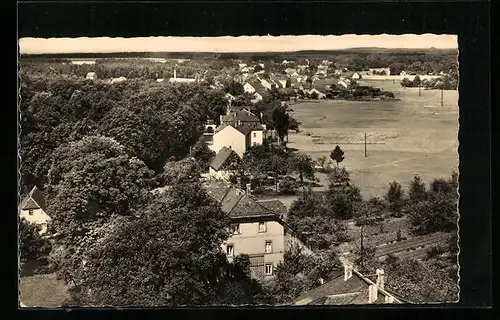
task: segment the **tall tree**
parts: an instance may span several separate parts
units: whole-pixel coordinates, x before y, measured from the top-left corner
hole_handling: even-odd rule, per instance
[[[337,163],[337,168],[339,164],[339,163],[343,161],[344,159],[344,151],[337,145],[334,150],[330,153],[330,158]]]
[[[272,116],[272,120],[273,126],[275,129],[281,141],[284,142],[284,138],[288,135],[288,131],[290,126],[290,117],[286,109],[286,107],[282,106],[278,106],[273,109]]]

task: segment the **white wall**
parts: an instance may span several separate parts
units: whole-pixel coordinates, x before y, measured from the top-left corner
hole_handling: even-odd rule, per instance
[[[263,131],[261,130],[257,130],[259,131],[252,131],[250,134],[250,146],[253,146],[255,142],[256,145],[262,145],[263,143]],[[254,136],[255,134],[255,138]]]
[[[244,135],[240,132],[231,126],[228,126],[223,129],[215,134],[213,140],[213,150],[217,153],[224,147],[228,147],[235,151],[241,158],[246,150],[246,139]]]
[[[223,180],[229,180],[231,173],[230,171],[226,171],[222,170],[217,171],[210,167],[209,170],[209,175],[210,179]]]
[[[255,92],[255,88],[253,88],[253,86],[248,83],[245,83],[243,87],[244,87],[244,91],[252,94],[253,93]]]
[[[273,264],[275,269],[278,263],[283,261],[283,256],[285,249],[284,227],[278,221],[266,221],[266,232],[259,232],[259,221],[254,222],[240,223],[240,234],[235,234],[231,235],[227,242],[222,245],[224,252],[226,252],[227,244],[233,244],[233,257],[240,254],[257,255],[264,255],[264,262]],[[265,251],[266,241],[272,241],[272,253],[266,253]],[[228,261],[232,261],[232,257],[228,257]]]
[[[32,215],[29,214],[29,210],[21,210],[20,215],[20,217],[25,219],[29,222],[38,225],[42,227],[42,232],[43,234],[46,230],[47,224],[50,220],[50,217],[41,209],[34,209]]]

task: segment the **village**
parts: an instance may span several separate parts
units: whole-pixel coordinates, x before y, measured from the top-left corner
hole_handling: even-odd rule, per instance
[[[147,63],[170,64],[163,77],[153,71],[145,80],[131,74],[108,78],[94,68],[100,63],[59,63],[80,75],[60,78],[85,84],[68,96],[68,103],[83,107],[90,104],[73,93],[94,86],[109,86],[109,97],[118,96],[115,91],[144,82],[149,86],[153,103],[166,103],[162,95],[163,85],[173,92],[197,92],[192,103],[167,115],[173,130],[167,134],[190,135],[189,129],[200,125],[200,131],[168,147],[173,150],[184,149],[183,157],[161,156],[159,175],[154,187],[136,187],[133,181],[145,179],[146,175],[130,179],[129,203],[142,188],[150,189],[148,197],[173,197],[181,186],[199,185],[230,219],[230,235],[219,246],[230,264],[237,264],[243,255],[248,261],[249,277],[259,282],[278,281],[269,292],[287,291],[288,296],[279,298],[280,303],[297,305],[320,304],[375,304],[414,303],[420,299],[403,285],[404,273],[401,268],[423,268],[418,263],[432,259],[447,259],[454,254],[447,248],[454,240],[454,209],[448,212],[454,190],[456,175],[445,181],[441,175],[428,178],[436,180],[427,188],[414,171],[409,192],[402,192],[399,183],[389,185],[393,179],[382,182],[390,188],[386,194],[363,199],[354,177],[342,162],[354,163],[350,154],[343,143],[328,144],[317,158],[297,143],[313,136],[302,133],[304,106],[331,100],[335,103],[372,103],[375,109],[378,102],[398,106],[403,96],[383,88],[393,87],[413,95],[412,100],[422,96],[421,89],[442,91],[433,102],[443,110],[443,90],[456,90],[456,81],[448,71],[406,71],[388,67],[340,68],[331,60],[305,59],[273,61],[230,60],[223,69],[197,68],[194,61],[164,61]],[[116,124],[134,128],[134,115],[123,111],[123,115],[107,118],[101,122],[83,122],[77,126],[102,126],[103,130],[88,131],[67,150],[54,151],[44,184],[31,184],[20,204],[20,217],[37,228],[41,243],[49,241],[53,247],[71,226],[70,219],[84,219],[86,211],[62,200],[72,193],[64,188],[80,188],[63,172],[73,165],[72,174],[77,176],[82,169],[68,157],[81,155],[90,165],[94,160],[84,152],[95,152],[95,159],[120,157],[97,150],[102,146],[126,160],[128,150],[151,168],[157,159],[147,157],[154,151],[129,143],[137,134],[144,135],[143,143],[153,145],[155,139],[144,136],[149,126],[136,131],[117,132]],[[104,182],[106,191],[88,191],[93,200],[114,203],[105,210],[129,210],[119,195],[122,189],[111,182]],[[315,261],[311,270],[306,267],[291,272],[289,280],[274,280],[293,258]],[[56,94],[50,86],[30,96],[33,107],[47,105]],[[24,305],[38,305],[36,299],[25,293],[38,275],[21,277],[21,300]],[[448,220],[441,225],[425,226],[423,215],[446,215]],[[280,281],[306,283],[299,289],[283,289]],[[191,109],[208,102],[210,112],[200,115]],[[220,92],[221,100],[210,100],[212,92]],[[130,93],[130,104],[143,97]],[[161,114],[162,110],[153,105],[149,112]],[[29,176],[34,176],[39,167],[33,166]],[[27,260],[23,269],[35,268]],[[446,298],[454,294],[447,286]],[[418,208],[420,216],[408,213]],[[367,145],[366,132],[364,138],[365,158]],[[143,210],[135,207],[130,212]]]

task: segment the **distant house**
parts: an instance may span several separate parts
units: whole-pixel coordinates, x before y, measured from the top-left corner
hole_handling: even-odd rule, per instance
[[[47,231],[47,224],[51,218],[47,213],[47,209],[45,199],[43,195],[39,189],[35,186],[30,192],[22,201],[20,204],[20,218],[23,218],[27,221],[41,227],[41,235]]]
[[[286,68],[285,71],[286,74],[291,77],[297,77],[298,75],[297,70],[294,68]]]
[[[342,70],[338,69],[335,69],[334,71],[334,75],[338,75],[337,76],[342,74]]]
[[[238,123],[233,125],[229,124],[223,124],[216,129],[213,140],[214,151],[218,153],[223,147],[227,147],[233,150],[241,157],[251,146],[263,144],[263,135],[264,127],[259,123],[248,124]]]
[[[325,99],[326,97],[326,93],[323,92],[316,88],[312,88],[312,89],[308,91],[309,96],[313,96],[311,95],[316,94],[318,97],[318,99]]]
[[[311,79],[313,82],[317,81],[321,79],[318,75],[319,74],[316,74],[312,76]]]
[[[111,81],[111,84],[114,84],[126,81],[128,79],[122,76],[121,77],[115,78],[114,77]]]
[[[240,70],[248,66],[246,65],[248,64],[243,63],[239,63],[241,64],[238,64]]]
[[[176,70],[174,68],[174,71],[173,78],[170,78],[169,81],[171,83],[191,83],[198,82],[198,80],[194,78],[178,78],[176,74]]]
[[[360,74],[359,73],[355,73],[352,75],[352,79],[353,79],[357,80],[361,78]]]
[[[390,75],[390,68],[369,68],[369,73],[373,75],[383,75],[387,76]]]
[[[249,73],[250,72],[250,68],[248,67],[244,67],[240,69],[241,73]]]
[[[88,74],[87,72],[86,79],[94,80],[97,80],[97,74],[94,72],[89,72]]]
[[[278,82],[283,86],[281,87],[286,88],[286,86],[287,80],[278,80]]]
[[[294,62],[292,61],[283,60],[281,64],[284,65],[292,64]]]
[[[164,81],[164,79],[163,78],[159,78],[155,81],[159,82],[159,83]]]
[[[297,71],[301,73],[308,69],[308,66],[306,65],[299,65],[295,68],[297,68]]]
[[[405,71],[401,71],[399,75],[402,76],[407,76],[407,73]]]
[[[340,87],[341,87],[345,89],[347,89],[349,87],[349,83],[345,80],[343,79],[341,80],[337,83]]]
[[[261,93],[265,91],[266,89],[261,83],[261,82],[255,79],[256,80],[252,80],[245,83],[243,87],[244,87],[245,92],[252,94],[256,92],[260,92]]]
[[[230,103],[236,99],[232,94],[228,93],[227,94],[226,92],[225,97],[228,101]]]
[[[259,93],[257,92],[256,91],[253,95],[254,98],[250,101],[253,103],[256,103],[263,100],[263,96]]]
[[[234,227],[231,235],[228,240],[223,243],[222,248],[226,254],[228,260],[231,261],[237,256],[241,254],[249,255],[251,276],[258,279],[265,279],[274,276],[277,267],[283,260],[283,255],[287,247],[287,228],[281,217],[283,213],[280,208],[275,211],[273,209],[275,204],[271,206],[256,200],[249,193],[249,187],[247,184],[247,191],[235,187],[224,181],[212,181],[204,186],[209,196],[222,205],[222,210],[228,214]]]
[[[237,174],[242,167],[243,162],[240,156],[233,150],[227,147],[223,147],[217,154],[210,164],[209,171],[209,175],[211,179],[229,180],[230,176],[234,174]]]
[[[362,274],[350,265],[344,263],[344,271],[337,271],[332,280],[302,294],[294,300],[294,305],[341,305],[364,304],[400,304],[404,302],[399,299],[384,289],[385,275],[383,269],[377,269],[375,282],[368,277]]]
[[[272,87],[271,83],[264,79],[260,79],[260,82],[262,86],[268,90],[271,90],[272,88]]]

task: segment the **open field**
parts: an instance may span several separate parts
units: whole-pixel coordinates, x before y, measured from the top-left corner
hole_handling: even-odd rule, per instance
[[[63,280],[58,280],[54,274],[42,274],[25,277],[21,277],[19,286],[20,294],[20,301],[28,307],[60,307],[69,296],[67,286]]]
[[[453,169],[458,170],[458,91],[443,91],[443,106],[440,105],[441,92],[437,90],[422,90],[419,97],[418,88],[401,88],[398,82],[367,80],[358,82],[363,85],[368,85],[394,92],[399,101],[384,101],[368,102],[325,100],[318,103],[303,103],[293,105],[294,117],[301,122],[301,133],[290,133],[288,146],[310,154],[316,159],[321,156],[327,156],[337,143],[345,151],[345,159],[342,165],[350,172],[353,182],[359,186],[364,197],[381,196],[385,193],[390,182],[395,179],[404,186],[408,185],[414,174],[419,174],[426,183],[435,178],[449,177]],[[365,132],[367,137],[367,157],[364,156],[364,136]],[[320,182],[325,183],[325,177],[319,174]]]

